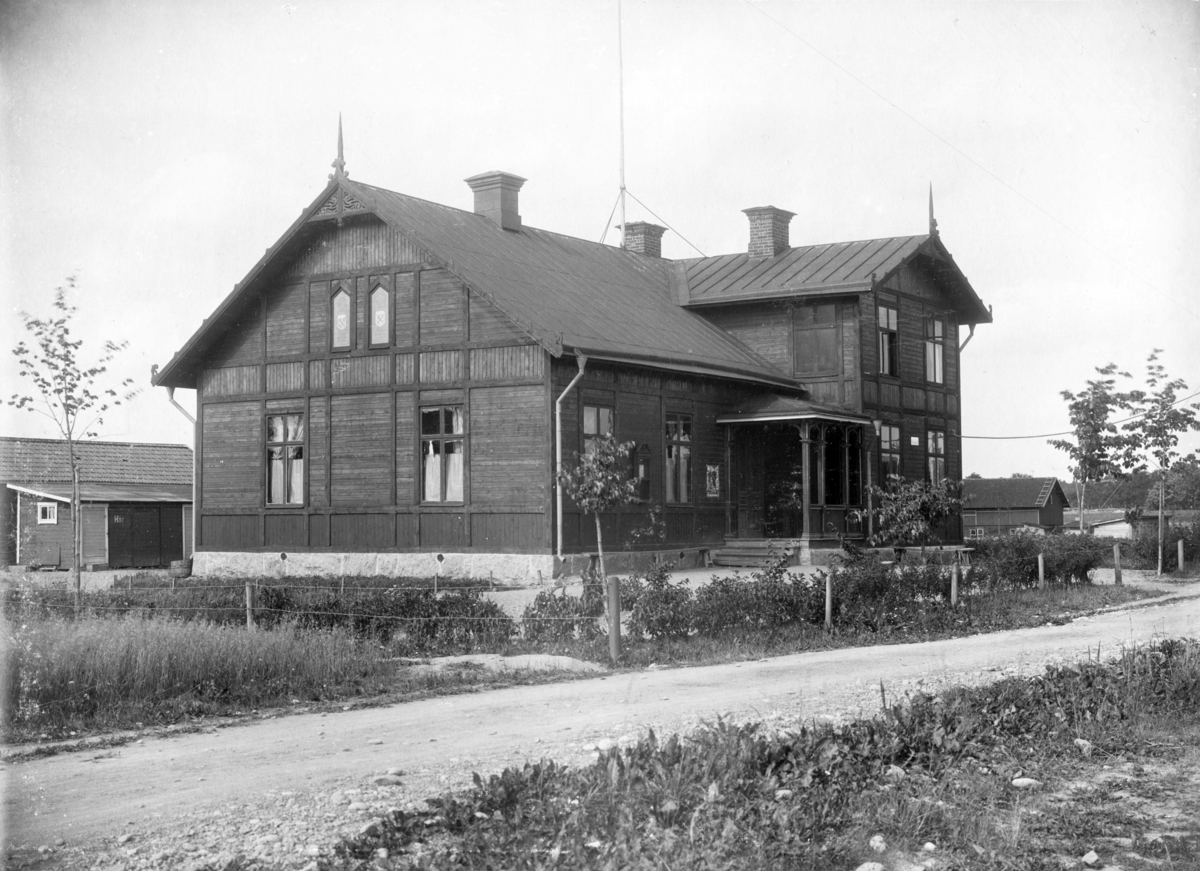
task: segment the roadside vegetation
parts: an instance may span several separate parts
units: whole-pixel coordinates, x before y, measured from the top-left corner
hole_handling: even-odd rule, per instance
[[[245,586],[187,581],[175,588],[143,577],[116,589],[83,593],[78,617],[72,591],[21,585],[8,587],[2,600],[8,646],[3,699],[5,735],[10,742],[67,737],[121,728],[185,723],[202,718],[352,701],[367,703],[552,678],[544,676],[493,673],[469,668],[433,672],[422,665],[434,656],[475,653],[550,653],[603,663],[609,655],[604,589],[597,578],[578,596],[543,590],[517,621],[484,595],[484,588],[429,581],[319,581],[312,579],[265,580],[256,588],[253,630],[246,629]],[[1150,594],[1133,588],[1091,585],[1091,575],[1108,546],[1086,536],[1038,538],[1034,546],[1060,548],[1046,558],[1047,586],[1039,590],[1035,555],[1024,535],[984,545],[957,585],[958,604],[952,604],[950,567],[913,560],[890,565],[862,551],[848,550],[842,564],[808,574],[790,573],[783,561],[734,578],[718,578],[696,588],[674,582],[667,565],[619,580],[625,636],[619,667],[707,664],[815,649],[935,639],[1054,623]],[[833,589],[832,628],[825,628],[826,581]]]
[[[885,707],[878,716],[841,725],[816,725],[775,733],[755,725],[715,723],[682,737],[649,735],[631,748],[607,750],[589,767],[570,768],[546,761],[476,778],[472,790],[430,799],[425,810],[395,810],[342,843],[323,869],[627,869],[852,868],[870,860],[896,867],[998,869],[1059,869],[1067,867],[1193,868],[1200,864],[1200,792],[1200,641],[1168,640],[1126,651],[1117,660],[1051,667],[1038,677],[915,697]]]

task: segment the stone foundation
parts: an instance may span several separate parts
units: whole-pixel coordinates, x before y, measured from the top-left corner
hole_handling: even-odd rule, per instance
[[[550,583],[554,577],[555,557],[549,554],[443,553],[440,563],[435,553],[316,553],[308,552],[286,553],[196,552],[194,556],[193,575],[204,577],[239,578],[331,577],[407,577],[493,580],[498,583],[521,584]]]

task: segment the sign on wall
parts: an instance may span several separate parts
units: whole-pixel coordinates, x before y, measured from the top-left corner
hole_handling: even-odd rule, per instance
[[[706,496],[709,498],[720,498],[720,465],[707,465],[706,470]]]

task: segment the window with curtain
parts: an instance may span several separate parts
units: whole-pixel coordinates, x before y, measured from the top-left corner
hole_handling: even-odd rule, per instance
[[[898,354],[898,309],[891,306],[881,305],[877,307],[878,321],[878,340],[879,370],[880,374],[890,376],[899,377]]]
[[[886,424],[881,427],[880,434],[880,486],[887,486],[890,476],[901,476],[901,455],[900,426]]]
[[[465,442],[463,406],[450,406],[426,407],[421,409],[422,461],[422,501],[431,503],[454,502],[464,502],[464,452]]]
[[[387,289],[381,286],[376,286],[371,292],[369,296],[370,326],[369,331],[370,338],[369,343],[372,348],[389,345],[390,335],[390,295]]]
[[[945,443],[945,432],[937,430],[927,430],[927,457],[928,479],[931,483],[940,483],[946,476]]]
[[[691,501],[691,458],[692,422],[691,415],[668,413],[666,416],[665,499],[667,503],[687,503]]]
[[[266,504],[271,505],[301,505],[304,501],[304,452],[305,432],[303,414],[268,415],[266,423],[267,485]]]
[[[331,349],[336,350],[349,350],[353,345],[354,307],[350,293],[344,289],[340,289],[331,297]]]
[[[584,454],[592,454],[597,438],[613,434],[613,411],[611,407],[601,406],[583,405],[583,442]]]
[[[943,320],[939,317],[931,317],[925,320],[925,361],[926,381],[939,384],[944,384],[944,347],[945,325]]]

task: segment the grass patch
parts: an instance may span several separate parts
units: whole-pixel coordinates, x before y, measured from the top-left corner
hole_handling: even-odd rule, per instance
[[[866,860],[886,861],[888,867],[934,857],[938,868],[1033,869],[1080,867],[1080,858],[1094,850],[1102,863],[1130,868],[1193,867],[1200,858],[1200,832],[1155,832],[1166,795],[1179,815],[1199,810],[1193,787],[1200,777],[1200,642],[1171,640],[1126,652],[1116,660],[1050,668],[1038,678],[1005,680],[986,687],[956,689],[937,697],[919,695],[870,719],[772,734],[755,725],[716,723],[683,738],[650,736],[633,747],[602,754],[592,766],[572,768],[545,761],[485,777],[477,774],[473,790],[431,799],[426,810],[394,811],[340,846],[325,868],[354,869],[369,867],[411,868],[602,869],[850,868]],[[1121,785],[1144,780],[1163,785],[1139,805]],[[1169,778],[1153,767],[1174,763],[1178,770]],[[1020,777],[1037,778],[1042,786],[1022,789]],[[1105,782],[1099,772],[1117,772],[1122,779]],[[877,835],[885,845],[880,853],[869,845]]]

